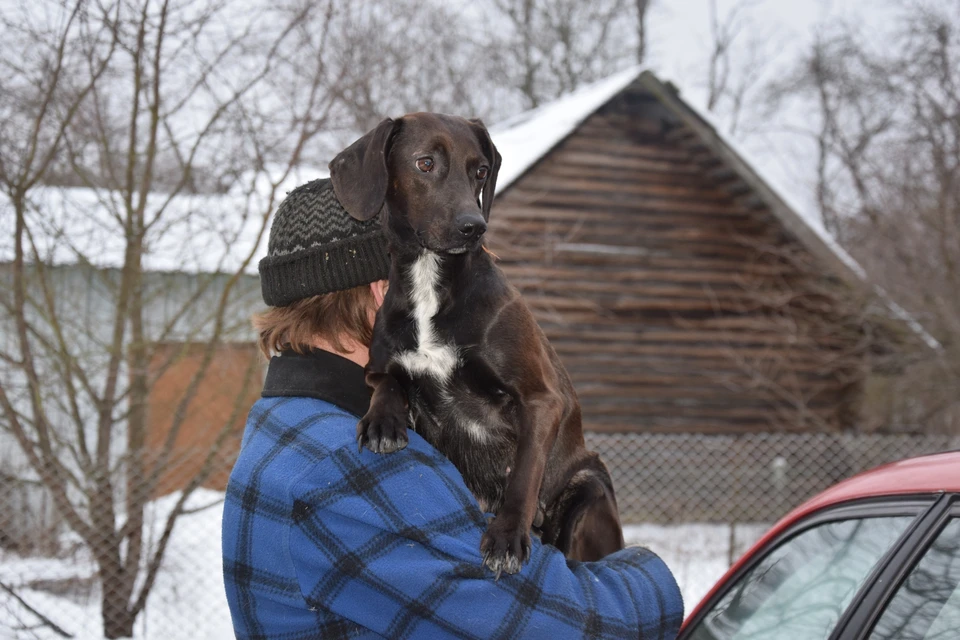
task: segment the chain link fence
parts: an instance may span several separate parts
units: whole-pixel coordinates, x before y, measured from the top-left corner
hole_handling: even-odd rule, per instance
[[[220,534],[225,482],[236,456],[234,450],[214,459],[214,472],[179,505],[185,489],[197,480],[209,450],[178,453],[164,469],[156,496],[147,501],[143,512],[141,561],[132,572],[111,573],[103,569],[101,553],[111,545],[126,518],[122,486],[115,486],[118,527],[94,530],[94,544],[105,543],[99,550],[60,516],[50,495],[32,473],[0,473],[0,640],[75,638],[79,640],[105,639],[104,602],[131,604],[146,580],[158,547],[163,543],[166,548],[143,608],[133,624],[133,637],[161,640],[233,638],[222,580]],[[70,498],[80,511],[89,504],[88,498],[78,493]],[[128,576],[136,582],[131,590],[122,583]],[[164,535],[173,515],[172,532],[164,543]],[[124,603],[122,593],[132,593]],[[127,542],[118,551],[125,555]]]
[[[644,544],[661,554],[674,571],[691,607],[724,571],[773,521],[807,498],[839,480],[876,465],[916,455],[960,447],[960,439],[945,436],[782,434],[727,436],[590,433],[586,443],[602,455],[613,476],[628,542]],[[0,638],[103,638],[102,593],[111,586],[104,580],[91,547],[63,521],[41,484],[27,475],[0,472]],[[222,483],[233,461],[229,455],[218,461],[221,473],[210,474],[218,479],[192,492],[175,523],[156,580],[134,626],[134,637],[160,639],[233,638],[221,577],[220,526],[223,501]],[[186,485],[196,473],[197,461],[184,456],[168,474],[167,492],[147,503],[143,529],[144,549],[155,549]],[[142,565],[137,580],[143,580],[147,566]]]
[[[914,456],[960,448],[960,437],[927,435],[759,434],[724,436],[693,434],[589,434],[586,438],[588,446],[602,455],[612,475],[627,541],[649,547],[662,556],[679,581],[688,609],[701,599],[724,573],[773,523],[803,501],[843,479],[879,465]]]
[[[613,476],[621,517],[625,523],[647,523],[670,524],[693,522],[771,523],[805,500],[840,480],[876,466],[901,459],[960,447],[960,438],[948,436],[882,435],[778,434],[766,433],[732,436],[632,434],[605,434],[589,433],[586,445],[601,455]]]

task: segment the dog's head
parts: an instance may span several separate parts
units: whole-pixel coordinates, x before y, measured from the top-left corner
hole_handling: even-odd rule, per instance
[[[486,229],[501,159],[482,121],[430,113],[415,113],[395,120],[387,119],[336,156],[329,166],[335,193],[346,210],[356,219],[369,220],[385,208],[389,219],[388,228],[403,242],[418,242],[421,247],[438,252],[461,253],[477,245]]]

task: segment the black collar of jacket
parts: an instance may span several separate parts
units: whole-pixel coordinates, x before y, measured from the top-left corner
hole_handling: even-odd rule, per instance
[[[270,360],[261,397],[307,397],[320,399],[336,405],[359,417],[365,414],[369,406],[370,394],[365,382],[363,368],[352,361],[330,352],[316,349],[303,354],[284,352]]]

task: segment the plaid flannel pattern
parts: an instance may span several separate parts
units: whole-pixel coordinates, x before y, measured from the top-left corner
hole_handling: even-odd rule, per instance
[[[479,545],[487,521],[453,464],[413,432],[406,450],[384,456],[358,450],[354,440],[356,417],[325,401],[306,398],[270,398],[259,401],[251,411],[240,455],[228,484],[223,525],[223,568],[227,594],[237,638],[546,638],[674,638],[682,620],[683,607],[676,581],[659,557],[642,548],[629,548],[594,563],[567,562],[560,552],[534,539],[531,558],[520,573],[498,579],[482,567]]]

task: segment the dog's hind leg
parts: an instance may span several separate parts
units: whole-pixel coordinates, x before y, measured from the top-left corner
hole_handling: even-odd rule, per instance
[[[624,547],[624,541],[612,484],[606,470],[588,468],[578,471],[556,501],[556,507],[550,515],[550,522],[544,526],[544,540],[559,548],[567,558],[582,561],[598,560]]]

